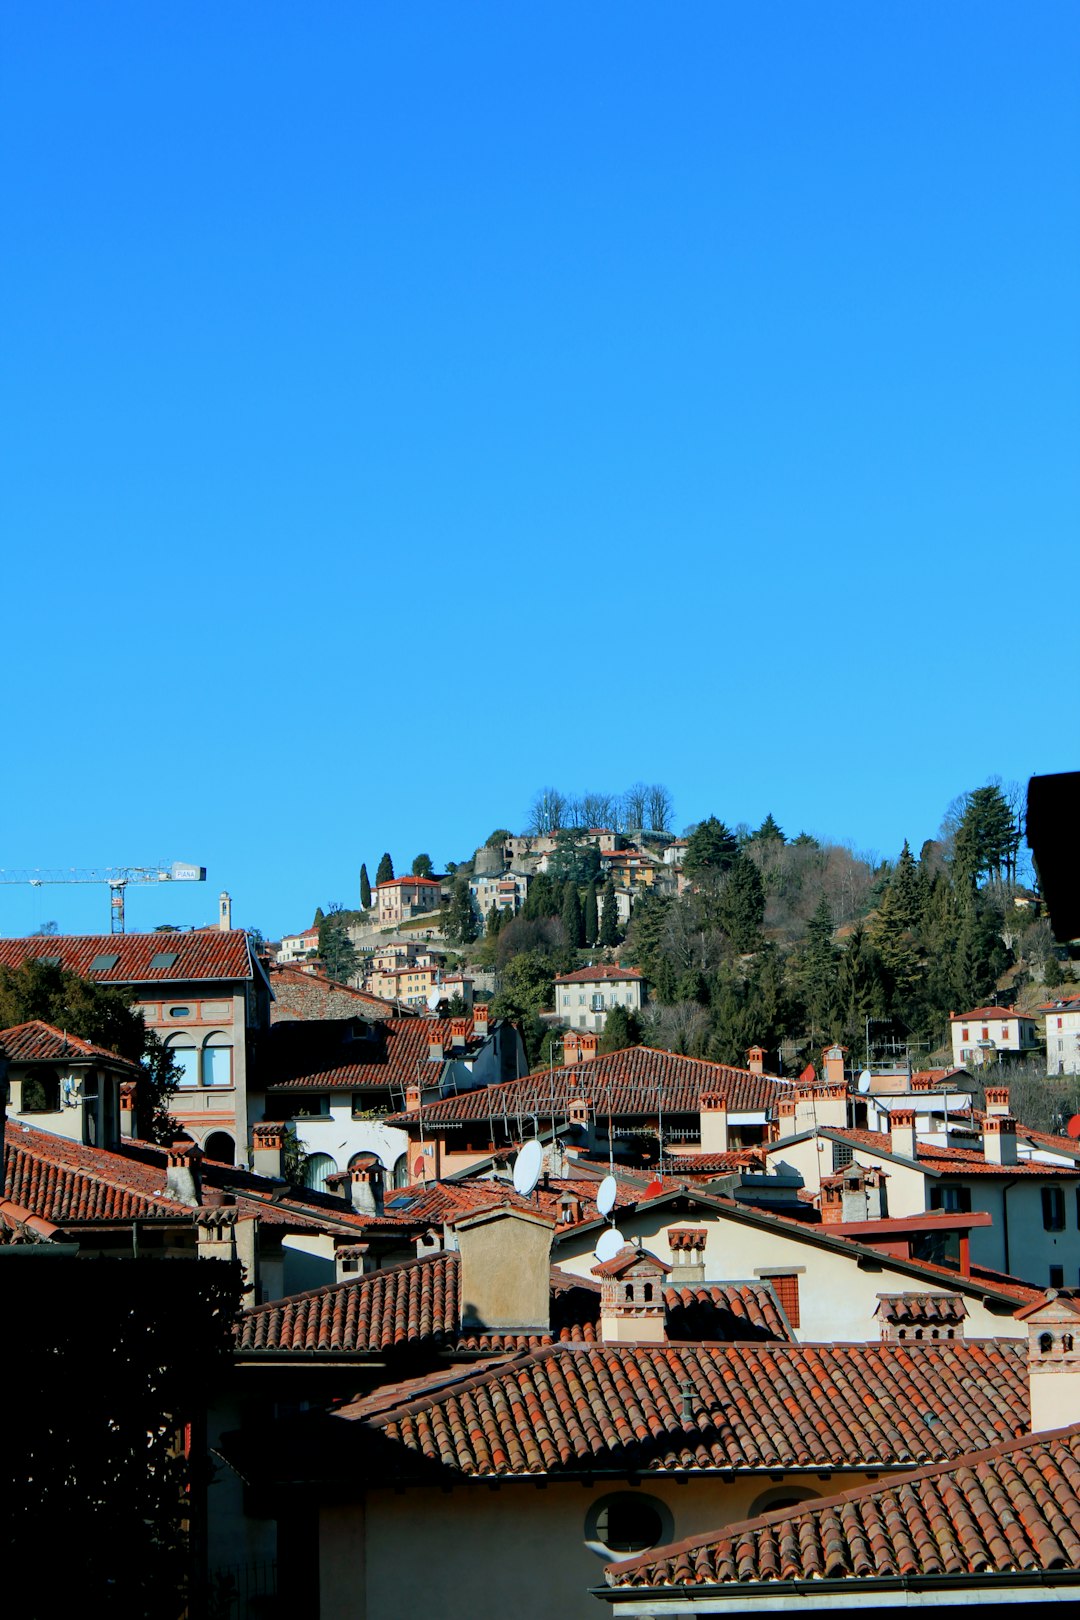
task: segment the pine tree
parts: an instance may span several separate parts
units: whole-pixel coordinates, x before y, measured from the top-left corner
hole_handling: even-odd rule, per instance
[[[561,915],[567,945],[574,948],[582,947],[584,941],[584,920],[578,890],[575,883],[569,882],[565,885]]]
[[[774,841],[782,843],[786,842],[785,835],[770,811],[765,818],[760,826],[751,835],[751,841],[764,842]]]
[[[584,942],[587,947],[595,946],[599,933],[599,919],[596,886],[590,883],[586,888],[584,908]]]
[[[713,884],[728,871],[738,853],[738,841],[729,828],[715,817],[709,817],[695,828],[688,841],[682,867],[687,877],[699,884]]]
[[[598,1054],[604,1054],[626,1049],[640,1043],[642,1034],[640,1021],[632,1010],[616,1005],[608,1011],[598,1043]]]
[[[609,879],[604,887],[599,933],[599,944],[605,948],[619,944],[620,933],[618,919],[618,911],[613,880]]]
[[[371,887],[366,864],[362,863],[360,874],[360,893],[361,909],[366,910],[370,909],[372,901]]]
[[[923,977],[924,959],[918,936],[924,917],[926,897],[919,869],[906,840],[899,861],[886,887],[870,930],[870,941],[894,990],[894,1002],[897,1012],[909,1007],[913,993]]]
[[[497,937],[503,925],[504,914],[501,908],[493,901],[486,918],[486,934],[491,937]]]
[[[733,949],[740,953],[754,950],[760,942],[760,932],[765,912],[765,891],[760,872],[755,862],[739,852],[730,868],[719,898],[716,921],[728,936]]]
[[[452,943],[467,944],[476,939],[478,930],[468,883],[464,878],[457,878],[454,883],[450,902],[443,925],[444,936]]]
[[[837,955],[833,940],[832,912],[824,895],[808,924],[805,939],[795,965],[797,987],[805,1008],[811,1034],[816,1038],[826,1038],[832,1034],[837,1010]]]
[[[394,879],[395,874],[392,860],[389,852],[385,852],[381,858],[376,872],[376,886]]]

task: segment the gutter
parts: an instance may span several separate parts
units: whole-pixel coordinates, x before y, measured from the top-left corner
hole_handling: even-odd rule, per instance
[[[759,1599],[771,1598],[779,1602],[767,1606],[787,1606],[791,1598],[822,1600],[813,1604],[815,1608],[833,1606],[841,1594],[847,1601],[845,1606],[853,1606],[869,1594],[951,1592],[960,1603],[977,1591],[984,1595],[981,1601],[994,1600],[1006,1589],[1031,1589],[1080,1586],[1080,1568],[1056,1571],[1005,1571],[984,1575],[931,1575],[878,1577],[804,1578],[766,1582],[680,1585],[610,1585],[589,1588],[590,1595],[613,1604],[619,1602],[686,1603],[699,1610],[701,1603],[723,1599],[733,1606]]]
[[[1004,1271],[1006,1275],[1010,1275],[1010,1255],[1008,1209],[1007,1199],[1008,1191],[1017,1184],[1018,1178],[1014,1177],[1005,1183],[1002,1189],[1002,1224],[1004,1251]]]

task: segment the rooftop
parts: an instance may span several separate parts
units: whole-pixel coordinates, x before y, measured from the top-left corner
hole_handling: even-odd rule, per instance
[[[433,1085],[441,1078],[441,1064],[429,1061],[430,1044],[441,1041],[447,1056],[474,1055],[484,1042],[475,1035],[472,1019],[466,1019],[465,1045],[451,1052],[454,1019],[395,1017],[367,1025],[358,1020],[326,1019],[276,1023],[259,1043],[259,1075],[265,1088],[278,1090],[378,1089],[403,1093],[405,1087],[420,1084]]]
[[[33,1020],[0,1031],[0,1050],[13,1062],[43,1062],[58,1063],[99,1060],[129,1070],[135,1077],[142,1072],[139,1065],[121,1057],[102,1046],[97,1045],[61,1030],[41,1020]]]
[[[99,983],[136,984],[167,982],[249,980],[255,975],[247,935],[242,931],[211,928],[195,931],[95,936],[38,936],[0,940],[0,966],[17,968],[30,959],[52,960],[65,969]]]
[[[622,981],[642,981],[643,975],[633,968],[604,963],[579,969],[569,974],[556,975],[554,982],[558,984],[604,982],[613,980]]]

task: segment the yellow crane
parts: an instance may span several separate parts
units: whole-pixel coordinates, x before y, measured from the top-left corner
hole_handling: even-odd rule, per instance
[[[206,868],[189,863],[171,862],[153,866],[109,867],[94,869],[50,869],[16,870],[0,869],[0,884],[27,884],[37,887],[56,884],[107,884],[110,891],[111,934],[125,934],[125,912],[124,899],[126,887],[132,884],[154,884],[168,882],[202,882],[206,880]]]

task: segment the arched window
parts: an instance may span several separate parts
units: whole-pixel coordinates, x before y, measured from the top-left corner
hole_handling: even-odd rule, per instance
[[[653,1285],[650,1281],[642,1284],[642,1297],[644,1302],[651,1302],[653,1298]]]
[[[1062,1348],[1065,1353],[1071,1353],[1073,1349],[1073,1334],[1067,1333],[1062,1336]]]
[[[1053,1338],[1051,1333],[1047,1332],[1043,1332],[1039,1337],[1038,1343],[1040,1355],[1046,1355],[1052,1352],[1053,1346]]]
[[[398,1189],[409,1185],[409,1171],[408,1154],[404,1153],[395,1160],[393,1171],[393,1186]]]
[[[171,1058],[181,1071],[177,1085],[182,1088],[190,1088],[197,1087],[199,1083],[199,1054],[191,1035],[186,1032],[167,1037],[165,1044]]]
[[[34,1072],[22,1081],[22,1097],[20,1113],[57,1112],[60,1107],[60,1081],[56,1070],[46,1068]]]
[[[600,1544],[600,1549],[612,1554],[629,1555],[674,1539],[674,1520],[666,1504],[657,1498],[636,1491],[615,1493],[601,1498],[590,1507],[586,1515],[585,1528],[585,1541]]]
[[[203,1086],[214,1087],[231,1086],[233,1082],[232,1069],[233,1050],[230,1037],[223,1032],[215,1031],[205,1036],[201,1057],[201,1078]]]
[[[633,1302],[634,1298],[634,1288],[632,1283],[628,1283],[624,1285],[626,1302]]]
[[[368,1168],[379,1171],[383,1171],[384,1167],[378,1155],[371,1151],[358,1151],[352,1155],[348,1162],[347,1168],[351,1170],[357,1168]]]
[[[210,1134],[203,1145],[204,1154],[207,1159],[232,1166],[235,1161],[235,1144],[227,1132],[218,1131]]]
[[[755,1518],[764,1513],[782,1511],[808,1501],[817,1500],[817,1493],[797,1487],[780,1486],[768,1489],[754,1500],[750,1507],[747,1517]]]
[[[308,1189],[323,1192],[330,1191],[326,1183],[327,1177],[337,1173],[338,1167],[333,1157],[324,1153],[312,1153],[308,1158],[305,1170],[305,1184]]]

